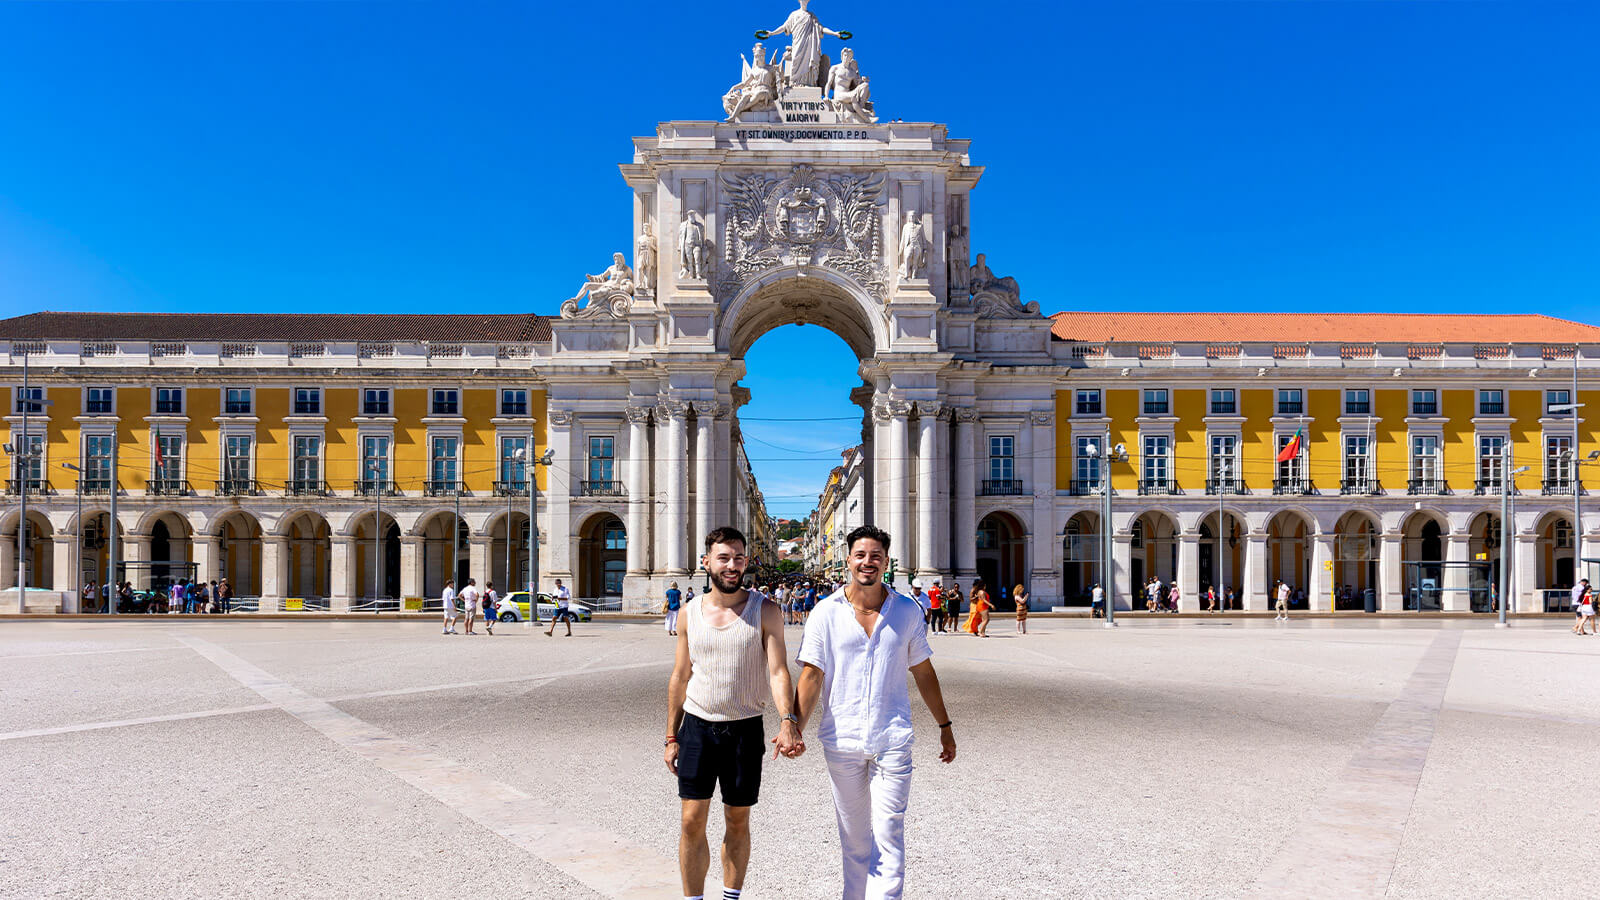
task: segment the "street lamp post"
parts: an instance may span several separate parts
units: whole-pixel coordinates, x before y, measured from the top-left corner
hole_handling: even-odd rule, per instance
[[[1511,521],[1514,514],[1513,481],[1514,476],[1528,471],[1528,465],[1512,469],[1510,445],[1502,455],[1501,492],[1500,552],[1500,582],[1497,627],[1507,627],[1507,610],[1510,602],[1512,585],[1511,562],[1514,556],[1509,540],[1514,532]]]
[[[1101,544],[1101,579],[1106,607],[1105,612],[1105,628],[1116,627],[1115,619],[1114,580],[1112,573],[1113,558],[1111,528],[1112,505],[1111,498],[1111,462],[1126,459],[1126,448],[1121,444],[1110,446],[1110,434],[1108,430],[1103,439],[1103,444],[1089,443],[1086,449],[1089,458],[1100,460],[1101,502],[1102,509],[1100,530]],[[1101,449],[1102,445],[1106,448],[1102,455]]]
[[[536,474],[538,466],[549,466],[553,459],[553,448],[547,448],[544,454],[536,460],[531,459],[528,448],[518,448],[513,457],[523,464],[523,474],[527,485],[529,501],[528,514],[529,579],[528,588],[530,614],[524,621],[525,629],[532,630],[534,621],[537,617],[537,586],[539,580],[538,533],[536,514],[536,503],[537,493]],[[508,541],[510,523],[508,518]]]
[[[77,511],[75,531],[76,548],[74,561],[76,570],[75,585],[76,592],[81,603],[83,595],[83,585],[82,580],[83,562],[82,557],[84,548],[83,535],[82,484],[82,471],[79,466],[71,463],[63,463],[62,467],[77,473],[75,492],[77,500]]]
[[[377,458],[367,461],[367,473],[372,476],[369,481],[374,493],[375,503],[374,534],[373,538],[374,550],[374,612],[378,610],[379,581],[381,568],[381,543],[380,539],[381,511],[381,501],[384,485],[380,478],[384,469]]]

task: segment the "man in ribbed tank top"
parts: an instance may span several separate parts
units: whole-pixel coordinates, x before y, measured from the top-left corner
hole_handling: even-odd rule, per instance
[[[711,590],[698,598],[684,601],[680,615],[675,663],[669,686],[664,761],[678,780],[681,809],[679,860],[684,896],[692,900],[702,897],[711,855],[705,832],[713,790],[720,785],[725,822],[721,853],[725,900],[739,899],[750,854],[749,810],[757,803],[765,742],[763,718],[768,693],[781,717],[775,752],[792,758],[805,752],[793,706],[795,691],[788,666],[781,611],[760,593],[741,587],[748,562],[744,535],[726,526],[707,534],[702,562],[710,578]]]
[[[820,709],[819,732],[833,793],[843,861],[843,900],[891,900],[902,897],[905,865],[904,827],[912,770],[912,730],[908,673],[938,724],[941,743],[940,760],[949,764],[956,756],[956,743],[933,665],[922,609],[914,600],[889,589],[881,580],[888,561],[889,535],[871,526],[860,526],[846,537],[849,582],[819,603],[807,622],[799,655],[798,705],[801,728]]]

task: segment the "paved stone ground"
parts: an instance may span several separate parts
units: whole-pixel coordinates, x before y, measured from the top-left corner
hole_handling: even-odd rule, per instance
[[[961,747],[955,765],[938,764],[932,721],[918,703],[919,759],[908,824],[910,897],[1594,896],[1588,848],[1600,830],[1600,790],[1591,776],[1600,739],[1600,638],[1574,638],[1562,622],[1523,622],[1506,631],[1464,621],[1130,621],[1114,631],[1084,620],[1035,621],[1033,634],[1015,638],[998,619],[990,639],[936,636],[933,647]],[[510,628],[493,637],[442,636],[424,622],[253,622],[175,619],[0,623],[0,897],[676,897],[676,798],[658,755],[671,646],[656,625],[582,625],[572,640]],[[837,844],[824,768],[814,740],[812,756],[767,764],[747,897],[837,897]]]

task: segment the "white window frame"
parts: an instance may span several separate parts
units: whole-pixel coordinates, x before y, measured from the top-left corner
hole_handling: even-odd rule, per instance
[[[186,427],[170,427],[166,437],[176,436],[180,438],[179,462],[178,473],[162,478],[158,473],[156,457],[154,450],[156,435],[160,427],[158,423],[151,425],[150,430],[152,451],[149,457],[149,480],[156,481],[182,482],[188,480],[187,473],[190,445]]]
[[[1369,493],[1378,482],[1375,476],[1375,459],[1376,435],[1365,432],[1343,431],[1340,436],[1340,476],[1342,489],[1345,482],[1356,482],[1355,493]],[[1350,443],[1353,439],[1363,442],[1363,451],[1359,454],[1351,454]],[[1352,478],[1350,461],[1354,459],[1361,460],[1360,474]]]
[[[382,418],[393,417],[395,408],[394,389],[388,386],[380,385],[364,385],[359,388],[358,417],[363,418]],[[386,411],[379,413],[367,412],[367,399],[366,395],[368,391],[383,391],[385,396]]]
[[[1341,416],[1356,416],[1365,417],[1374,415],[1373,410],[1373,390],[1368,387],[1352,387],[1346,386],[1341,388]],[[1350,394],[1357,391],[1364,392],[1366,396],[1365,403],[1367,409],[1363,412],[1352,411],[1350,404],[1351,400]]]
[[[327,417],[326,392],[322,386],[301,383],[290,386],[289,391],[289,411],[287,416],[291,418]],[[298,393],[302,391],[316,391],[317,403],[317,412],[300,412],[297,407],[299,402]]]
[[[118,403],[118,391],[116,387],[107,385],[89,385],[82,388],[81,408],[87,416],[112,416],[117,415]],[[108,412],[90,412],[90,391],[110,391],[111,407]]]
[[[85,470],[78,475],[85,481],[101,479],[91,478],[87,468],[87,464],[89,457],[87,450],[87,443],[91,438],[100,439],[108,439],[115,444],[116,434],[114,428],[103,426],[98,427],[86,427],[81,430],[79,438],[79,454],[78,465]],[[105,457],[108,477],[106,480],[110,486],[115,486],[116,473],[111,464],[115,454],[109,454]]]
[[[393,429],[388,427],[362,427],[357,429],[356,460],[357,465],[356,480],[357,484],[367,482],[367,468],[366,443],[369,438],[381,438],[385,440],[385,477],[380,480],[394,486],[395,490],[399,489],[395,466],[395,439]],[[325,469],[322,481],[326,481]],[[323,445],[325,454],[326,441]]]
[[[1105,390],[1099,387],[1075,387],[1073,391],[1073,397],[1072,416],[1084,418],[1099,418],[1105,416]],[[1079,393],[1094,393],[1098,411],[1093,412],[1086,412],[1079,409]]]
[[[26,414],[30,417],[46,417],[49,409],[48,402],[49,398],[48,387],[44,385],[30,385],[27,389],[31,396],[25,401],[23,397],[23,389],[21,385],[16,385],[12,391],[13,401],[11,405],[11,416],[22,416],[21,405],[25,402],[39,405],[38,410],[31,410]],[[38,392],[37,399],[32,396],[33,392]]]
[[[1174,414],[1174,392],[1170,387],[1161,385],[1147,385],[1139,387],[1138,412],[1138,418],[1157,419],[1171,418]],[[1146,392],[1161,391],[1165,396],[1165,412],[1148,412]]]
[[[1105,435],[1078,434],[1073,436],[1074,457],[1073,480],[1087,485],[1080,493],[1089,494],[1100,494],[1103,478],[1100,467],[1104,464],[1104,456],[1106,439]],[[1091,444],[1097,447],[1097,453],[1093,457],[1087,454],[1087,447]],[[1089,474],[1085,477],[1079,477],[1085,474],[1086,469]]]
[[[1572,397],[1572,390],[1568,388],[1547,388],[1544,392],[1542,411],[1543,417],[1550,418],[1568,419],[1575,415],[1575,410],[1570,409],[1562,411],[1552,411],[1552,407],[1558,405],[1569,405],[1573,402]],[[1566,400],[1553,401],[1551,395],[1558,393],[1565,394]]]
[[[1229,460],[1229,480],[1242,487],[1243,483],[1242,472],[1242,434],[1238,431],[1211,431],[1206,434],[1207,468],[1207,480],[1220,483],[1223,479],[1221,468],[1217,464],[1218,460],[1223,458],[1216,453],[1216,443],[1220,440],[1232,441],[1232,451],[1224,457]]]
[[[1420,418],[1436,418],[1442,416],[1442,392],[1439,388],[1427,387],[1413,387],[1408,390],[1408,408],[1410,416]],[[1419,400],[1418,393],[1427,392],[1432,394],[1433,412],[1420,412],[1418,406]]]
[[[1475,481],[1491,482],[1485,488],[1485,492],[1499,493],[1504,470],[1503,457],[1511,445],[1510,436],[1507,432],[1497,431],[1493,432],[1477,432],[1474,436],[1474,453]],[[1484,452],[1485,441],[1498,441],[1500,445],[1499,453],[1493,456],[1497,463],[1486,468],[1485,460],[1489,458]]]
[[[1241,415],[1241,389],[1231,386],[1213,386],[1206,389],[1206,416],[1223,417],[1232,417]],[[1233,395],[1232,402],[1233,410],[1225,412],[1219,411],[1215,408],[1216,399],[1214,395],[1216,391],[1230,391]]]
[[[224,428],[219,431],[218,440],[219,461],[218,466],[218,481],[228,481],[232,479],[228,466],[228,445],[231,438],[247,438],[250,442],[248,455],[246,459],[246,470],[241,479],[247,481],[255,479],[258,446],[258,442],[253,428]]]
[[[254,387],[235,385],[230,385],[219,388],[221,404],[220,416],[256,416],[257,408]],[[237,412],[228,410],[229,393],[233,391],[244,391],[247,398],[249,409],[243,412]]]
[[[496,389],[496,416],[503,418],[511,418],[518,419],[530,417],[532,413],[532,389],[520,386],[501,386]],[[505,396],[506,391],[519,391],[523,393],[523,399],[524,411],[519,413],[509,413],[505,411]]]
[[[1507,402],[1507,391],[1502,388],[1487,388],[1479,387],[1474,390],[1475,399],[1474,404],[1475,414],[1481,417],[1504,417],[1510,415],[1510,408]],[[1489,391],[1494,391],[1500,394],[1500,412],[1488,412],[1483,409],[1483,394]]]
[[[1441,487],[1448,482],[1444,475],[1444,440],[1440,433],[1429,431],[1418,432],[1412,430],[1407,437],[1407,448],[1408,480],[1413,481],[1428,481]],[[1427,475],[1429,467],[1419,466],[1420,462],[1427,460],[1427,456],[1418,453],[1418,441],[1432,441],[1433,448],[1431,470]]]
[[[1304,387],[1286,386],[1279,386],[1274,388],[1273,417],[1303,418],[1306,414],[1308,399],[1308,391]],[[1290,391],[1296,392],[1299,397],[1299,411],[1287,412],[1283,409],[1283,393]]]
[[[1174,468],[1174,450],[1175,444],[1173,432],[1169,430],[1157,430],[1155,431],[1141,431],[1139,438],[1139,459],[1138,478],[1141,485],[1153,483],[1150,473],[1152,455],[1148,453],[1149,441],[1158,439],[1165,442],[1165,451],[1158,456],[1162,473],[1160,481],[1165,486],[1175,481]],[[1143,401],[1141,394],[1141,409]]]
[[[288,461],[288,480],[291,484],[303,480],[297,469],[297,463],[300,457],[296,450],[297,441],[303,438],[309,438],[317,440],[317,477],[309,480],[317,484],[328,484],[326,466],[327,441],[322,429],[307,427],[291,428],[287,443],[289,456]],[[358,437],[358,452],[360,443]]]
[[[1309,457],[1309,436],[1302,433],[1302,439],[1297,454],[1289,460],[1278,462],[1277,457],[1301,426],[1291,428],[1277,428],[1274,432],[1274,440],[1271,446],[1273,457],[1273,476],[1275,489],[1282,483],[1288,484],[1292,490],[1303,490],[1308,483]]]
[[[453,470],[453,482],[457,491],[463,489],[464,479],[465,445],[463,431],[458,428],[429,428],[426,437],[426,463],[427,467],[425,482],[432,483],[439,480],[435,478],[435,464],[434,445],[437,440],[454,440]]]
[[[1573,467],[1570,461],[1562,464],[1559,452],[1552,454],[1550,450],[1552,442],[1563,442],[1569,452],[1572,447],[1572,433],[1559,433],[1545,432],[1541,437],[1541,454],[1543,458],[1544,483],[1551,484],[1560,490],[1567,490],[1572,486]]]
[[[459,418],[463,416],[464,398],[464,390],[458,385],[438,385],[427,388],[427,418]],[[451,391],[455,393],[456,412],[439,412],[435,407],[435,391]]]
[[[186,416],[188,412],[187,402],[188,398],[188,391],[186,387],[160,386],[150,388],[152,416],[167,417]],[[178,412],[160,410],[160,391],[177,391],[181,394]]]

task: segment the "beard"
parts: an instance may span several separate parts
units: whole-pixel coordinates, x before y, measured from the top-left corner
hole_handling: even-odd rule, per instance
[[[710,577],[713,587],[722,593],[727,594],[735,593],[741,589],[744,572],[730,572],[721,574],[712,574]]]

